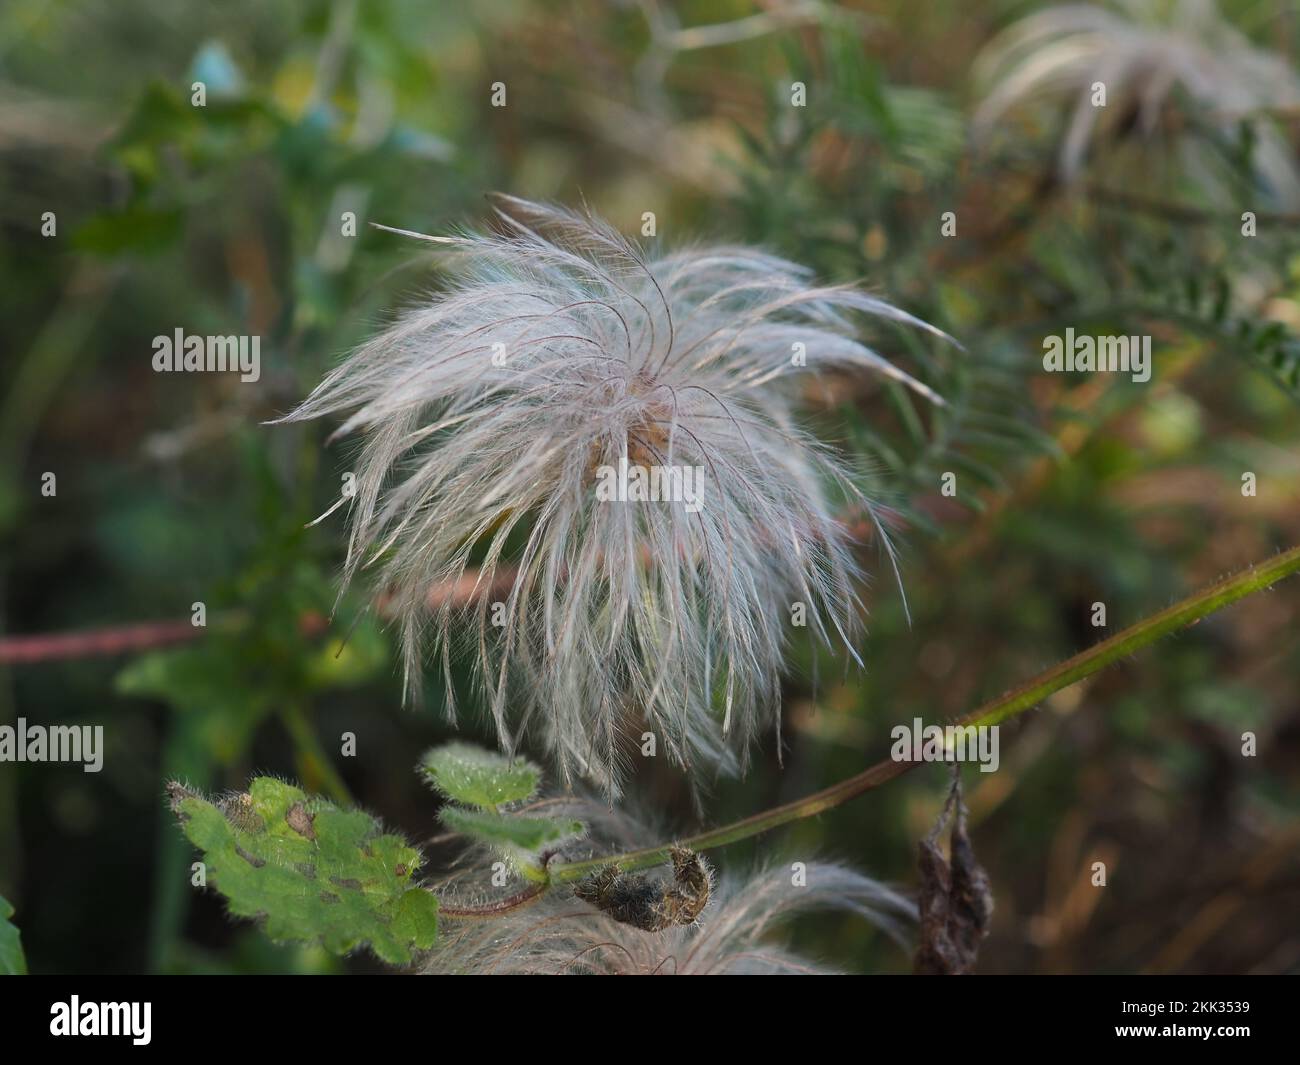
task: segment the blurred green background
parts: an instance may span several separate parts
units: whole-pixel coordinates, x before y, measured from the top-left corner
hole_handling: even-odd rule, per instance
[[[435,232],[485,219],[485,190],[588,205],[631,235],[653,211],[662,245],[715,238],[763,244],[836,280],[858,280],[962,340],[964,356],[881,330],[878,345],[950,398],[937,412],[874,379],[832,379],[809,389],[810,418],[838,445],[870,459],[896,522],[912,622],[875,547],[865,672],[834,658],[797,650],[787,685],[784,766],[769,735],[746,779],[716,784],[707,818],[717,824],[822,787],[887,754],[890,725],[951,718],[1100,638],[1090,608],[1105,602],[1110,632],[1300,538],[1300,222],[1252,183],[1251,133],[1176,129],[1241,179],[1213,196],[1153,140],[1110,127],[1081,179],[1066,185],[1055,166],[1061,108],[1022,108],[988,145],[972,140],[973,60],[1007,24],[1047,5],[1010,0],[870,0],[848,4],[708,2],[233,2],[7,0],[0,10],[0,617],[5,637],[187,620],[196,600],[210,613],[202,638],[178,645],[0,666],[0,721],[104,725],[107,754],[99,775],[71,765],[0,764],[0,877],[34,972],[367,970],[375,963],[271,945],[188,885],[192,852],[164,808],[163,782],[177,776],[207,790],[240,787],[259,770],[358,801],[419,841],[437,835],[436,801],[412,771],[421,750],[448,737],[433,666],[425,710],[402,709],[391,639],[354,591],[329,625],[343,549],[341,515],[306,529],[336,496],[355,444],[323,445],[330,426],[265,427],[394,312],[442,285],[438,254],[364,223]],[[975,845],[991,876],[998,909],[980,972],[1300,972],[1300,583],[1244,603],[1069,691],[1004,732],[1001,771],[967,776]],[[713,855],[727,869],[765,858],[831,857],[912,888],[916,845],[938,812],[947,776],[931,766],[824,816]],[[1153,380],[1043,373],[1041,337],[1064,329],[1154,336]],[[262,380],[151,371],[151,338],[176,329],[261,335]],[[808,918],[791,930],[797,946],[854,972],[908,971],[910,958],[858,919]],[[1223,18],[1294,67],[1300,18],[1286,2],[1224,3]],[[662,766],[632,781],[633,802],[687,829],[697,824],[683,779]],[[1268,117],[1295,160],[1300,110]],[[1109,147],[1151,162],[1108,171]],[[1241,238],[1241,211],[1261,211],[1258,237]],[[355,239],[339,235],[343,211],[361,219]],[[1240,756],[1244,730],[1260,737],[1257,758]],[[357,757],[339,757],[339,736],[356,733]],[[956,211],[957,236],[941,235],[941,212]],[[942,473],[957,473],[956,498],[940,495]],[[807,107],[789,105],[794,81],[807,85]],[[1101,860],[1109,886],[1091,887],[1091,863]],[[1258,495],[1242,496],[1242,472],[1258,475]],[[192,82],[207,85],[207,106],[191,106]],[[492,83],[506,84],[507,106],[491,106]],[[57,496],[40,494],[44,472],[57,474]],[[465,731],[491,743],[480,717]],[[433,845],[433,868],[455,852]]]

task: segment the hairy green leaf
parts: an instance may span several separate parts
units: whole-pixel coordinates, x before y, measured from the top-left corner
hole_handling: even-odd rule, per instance
[[[450,743],[426,752],[420,767],[438,791],[451,800],[493,811],[500,804],[527,800],[536,793],[541,771],[529,761],[519,759],[511,760],[497,753],[464,743]]]
[[[448,805],[441,812],[442,823],[452,830],[498,848],[519,860],[530,860],[546,847],[582,835],[585,830],[581,822],[565,818],[551,818],[501,815],[485,811],[471,811]]]
[[[181,820],[185,835],[202,851],[208,882],[225,896],[232,914],[263,920],[268,937],[277,941],[319,941],[332,952],[341,955],[364,945],[389,964],[409,964],[413,950],[432,947],[437,929],[437,899],[411,881],[423,858],[398,835],[383,832],[378,822],[362,810],[343,810],[274,778],[255,777],[248,791],[211,802],[179,784],[169,784],[172,808]]]

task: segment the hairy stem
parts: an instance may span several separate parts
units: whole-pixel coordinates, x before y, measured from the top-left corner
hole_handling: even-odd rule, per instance
[[[460,908],[439,904],[439,916],[467,919],[496,917],[537,901],[547,891],[547,885],[539,882],[505,899],[478,907]]]
[[[953,722],[961,726],[993,726],[1030,710],[1048,696],[1195,622],[1300,570],[1300,545],[1265,562],[1254,565],[1182,600],[1057,665]],[[578,862],[551,865],[551,882],[572,882],[613,863],[627,871],[664,863],[671,845],[702,850],[737,842],[791,822],[816,815],[840,805],[899,776],[919,763],[887,759],[871,766],[856,775],[806,797],[669,844]]]

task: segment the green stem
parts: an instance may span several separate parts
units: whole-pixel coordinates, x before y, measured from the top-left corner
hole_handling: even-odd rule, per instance
[[[1138,650],[1284,578],[1300,571],[1300,545],[1266,562],[1251,567],[1221,581],[1132,626],[1036,676],[960,718],[954,725],[991,727],[1033,708],[1049,695],[1074,684]],[[791,822],[816,815],[840,805],[899,776],[920,763],[889,760],[879,762],[856,775],[809,796],[735,822],[672,843],[700,851],[736,842]],[[628,871],[660,864],[667,859],[670,844],[583,861],[551,866],[551,882],[571,882],[613,863]]]
[[[301,773],[305,784],[314,791],[317,780],[321,787],[335,802],[347,807],[356,806],[348,788],[321,745],[301,705],[296,702],[285,703],[280,716],[293,741]]]

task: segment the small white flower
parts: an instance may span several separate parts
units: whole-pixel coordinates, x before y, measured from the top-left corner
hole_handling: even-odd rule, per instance
[[[524,728],[535,727],[566,776],[576,769],[616,793],[629,738],[648,731],[673,763],[730,767],[762,726],[779,723],[779,684],[792,604],[803,603],[811,631],[852,648],[862,613],[854,585],[860,574],[836,507],[867,505],[845,464],[802,429],[794,414],[800,376],[810,370],[858,368],[884,374],[937,401],[939,397],[856,339],[859,315],[878,316],[939,332],[889,304],[849,287],[817,287],[805,269],[760,251],[726,246],[681,252],[651,261],[599,220],[499,195],[497,233],[433,239],[454,253],[455,287],[404,316],[328,375],[290,420],[352,411],[339,432],[365,431],[351,518],[347,580],[363,565],[376,565],[402,629],[408,692],[418,692],[426,631],[436,636],[449,686],[459,595],[430,600],[430,591],[474,579],[472,653],[502,744],[511,749]],[[699,470],[695,501],[604,502],[597,491],[605,473],[627,467]]]
[[[1225,143],[1235,143],[1239,122],[1246,121],[1256,137],[1253,162],[1258,178],[1280,203],[1293,206],[1300,198],[1300,181],[1286,143],[1266,120],[1262,112],[1300,107],[1300,79],[1281,57],[1262,51],[1222,18],[1212,0],[1127,0],[1127,15],[1096,5],[1077,3],[1050,7],[1021,19],[996,38],[978,59],[974,76],[985,94],[973,120],[976,137],[985,141],[1006,112],[1035,103],[1053,105],[1074,102],[1060,144],[1059,170],[1067,181],[1077,178],[1089,153],[1107,136],[1116,145],[1122,132],[1137,130],[1146,152],[1131,159],[1137,179],[1148,173],[1157,135],[1163,138],[1173,167],[1190,175],[1213,194],[1222,194],[1225,174],[1214,169],[1205,139],[1194,134],[1214,133]],[[1093,85],[1105,85],[1105,107],[1094,106]]]

